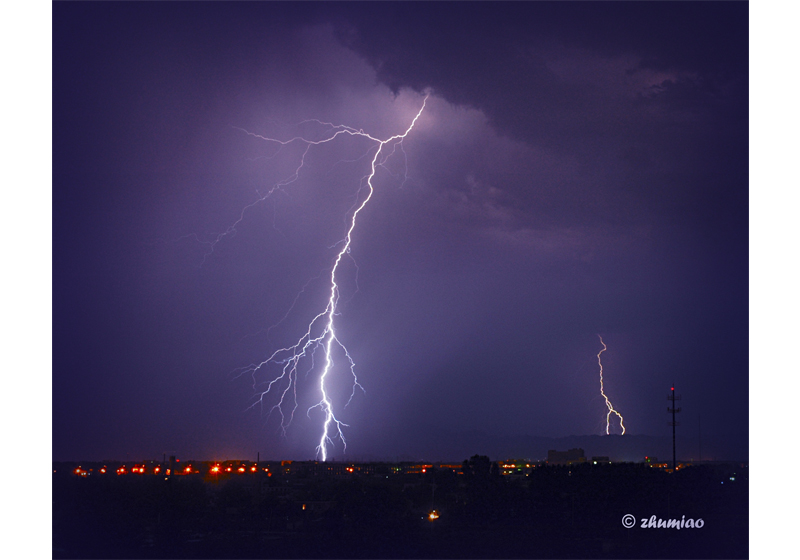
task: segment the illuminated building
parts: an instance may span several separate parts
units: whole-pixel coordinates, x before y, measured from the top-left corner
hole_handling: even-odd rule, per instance
[[[498,463],[500,470],[500,474],[506,476],[523,477],[527,476],[536,465],[527,460],[517,459],[519,460],[509,460],[501,461]]]

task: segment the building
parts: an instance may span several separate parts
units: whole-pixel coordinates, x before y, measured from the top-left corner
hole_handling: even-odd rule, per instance
[[[584,454],[584,450],[581,448],[574,448],[567,451],[548,450],[548,454],[547,463],[551,465],[570,465],[576,463],[582,463],[586,462],[586,458]]]

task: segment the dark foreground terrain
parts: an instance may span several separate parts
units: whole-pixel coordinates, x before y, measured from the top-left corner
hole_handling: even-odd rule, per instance
[[[527,476],[501,476],[496,469],[434,470],[416,474],[371,473],[367,475],[322,476],[314,474],[221,476],[105,476],[80,477],[62,469],[53,478],[53,558],[748,558],[748,482],[746,465],[734,464],[692,466],[672,474],[637,463],[609,465],[545,466],[531,470]],[[642,528],[642,518],[657,525],[658,519],[683,521],[683,528]],[[630,529],[623,526],[622,519],[628,513],[636,522]],[[686,528],[689,518],[701,528]],[[434,508],[440,517],[430,520]]]

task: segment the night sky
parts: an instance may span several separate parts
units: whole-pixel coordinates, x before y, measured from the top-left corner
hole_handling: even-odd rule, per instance
[[[53,460],[140,459],[172,454],[188,458],[313,458],[320,433],[319,410],[305,411],[318,400],[320,359],[300,367],[295,418],[283,436],[272,393],[250,409],[276,369],[238,374],[301,336],[310,319],[325,308],[331,267],[376,146],[365,139],[349,137],[309,148],[296,181],[263,195],[294,174],[307,146],[299,142],[280,146],[244,132],[284,140],[300,135],[319,140],[332,130],[307,119],[346,125],[381,139],[404,132],[429,93],[425,109],[406,139],[374,177],[375,192],[357,222],[341,272],[336,334],[352,356],[361,386],[347,407],[349,373],[339,359],[331,377],[337,415],[346,424],[347,452],[337,440],[330,453],[337,458],[432,458],[447,440],[481,437],[562,436],[605,433],[606,404],[600,395],[598,357],[603,336],[605,392],[624,417],[627,434],[671,436],[666,397],[673,383],[681,397],[683,434],[724,441],[730,459],[748,456],[748,4],[743,2],[539,3],[57,3],[53,3],[52,376]]]

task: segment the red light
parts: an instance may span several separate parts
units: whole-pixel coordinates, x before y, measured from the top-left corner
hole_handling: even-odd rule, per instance
[[[672,387],[671,390],[674,391],[674,387]]]

